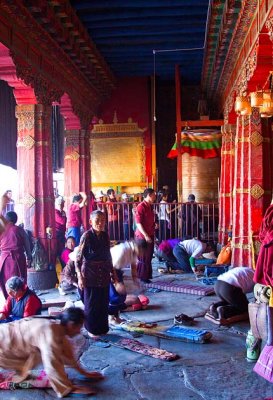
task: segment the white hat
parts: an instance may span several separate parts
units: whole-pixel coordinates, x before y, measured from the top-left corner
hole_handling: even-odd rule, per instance
[[[105,196],[103,194],[100,190],[100,192],[97,192],[95,195],[95,199],[97,199],[97,200]]]
[[[123,193],[121,197],[123,199],[127,199],[130,197],[125,193]]]
[[[74,248],[73,253],[72,251],[69,255],[69,259],[74,262],[76,262],[76,260],[77,254],[79,250],[79,246],[78,246]]]

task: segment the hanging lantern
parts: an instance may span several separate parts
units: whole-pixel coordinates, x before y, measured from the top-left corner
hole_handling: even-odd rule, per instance
[[[251,107],[262,107],[263,105],[263,91],[257,91],[255,92],[251,92],[250,95],[250,99]]]
[[[247,96],[237,96],[235,102],[235,111],[237,114],[244,115],[250,115],[251,113],[251,106],[249,100]]]
[[[263,96],[263,104],[261,108],[260,109],[261,117],[264,118],[268,118],[272,116],[273,116],[273,92],[270,90],[266,90],[268,91],[264,91]]]

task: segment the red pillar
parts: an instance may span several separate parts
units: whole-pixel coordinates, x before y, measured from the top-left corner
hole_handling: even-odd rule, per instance
[[[65,199],[68,207],[71,202],[73,195],[81,192],[85,192],[89,198],[91,186],[90,169],[90,154],[89,135],[89,131],[81,129],[75,129],[71,130],[66,130],[65,137],[65,146],[64,175]],[[86,230],[89,225],[89,205],[82,210],[82,216],[84,227]]]
[[[222,128],[222,138],[221,161],[220,191],[219,202],[219,242],[222,246],[227,243],[228,232],[229,228],[232,224],[232,195],[234,180],[233,182],[234,174],[234,143],[236,126],[228,124],[225,124]]]
[[[249,117],[244,116],[238,117],[235,145],[234,195],[233,204],[233,251],[232,262],[233,266],[254,266],[255,253],[254,251],[255,239],[258,233],[263,213],[264,204],[267,200],[267,194],[264,189],[265,177],[263,171],[264,153],[263,155],[264,146],[263,145],[264,141],[262,130],[262,125],[260,115],[257,109],[253,109],[252,115]]]
[[[17,163],[19,187],[19,202],[21,206],[20,216],[23,220],[26,229],[31,230],[35,238],[39,238],[48,251],[49,244],[46,238],[46,227],[52,228],[52,246],[55,247],[55,226],[54,203],[51,139],[50,126],[51,107],[40,104],[29,104],[27,105],[18,105],[16,108],[16,116],[18,120],[18,134],[17,149],[18,158]],[[51,262],[54,262],[54,249],[51,249]]]
[[[91,179],[91,164],[90,141],[90,130],[81,130],[80,142],[81,146],[80,159],[80,183],[81,191],[86,192],[87,196],[87,206],[83,208],[82,213],[82,217],[85,229],[89,229],[90,211],[90,205],[89,200],[90,202]]]

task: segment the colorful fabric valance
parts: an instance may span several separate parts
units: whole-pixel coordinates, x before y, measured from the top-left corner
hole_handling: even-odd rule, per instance
[[[187,153],[193,156],[197,156],[205,159],[219,157],[221,153],[221,134],[219,131],[208,129],[201,129],[197,130],[188,130],[182,131],[181,136],[181,153]],[[170,158],[176,158],[178,154],[177,147],[177,142],[175,142],[167,157]]]

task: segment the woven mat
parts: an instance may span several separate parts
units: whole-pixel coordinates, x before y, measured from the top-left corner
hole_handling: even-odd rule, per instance
[[[109,343],[114,346],[135,352],[148,356],[166,361],[172,361],[178,359],[179,357],[177,354],[161,349],[152,346],[141,342],[137,340],[124,337],[114,334],[108,334],[100,337],[99,340]]]
[[[178,284],[170,282],[155,281],[144,285],[145,288],[150,288],[159,289],[164,291],[168,291],[180,293],[196,295],[205,296],[211,295],[215,293],[213,287],[206,287],[195,285],[186,284],[180,283]]]

